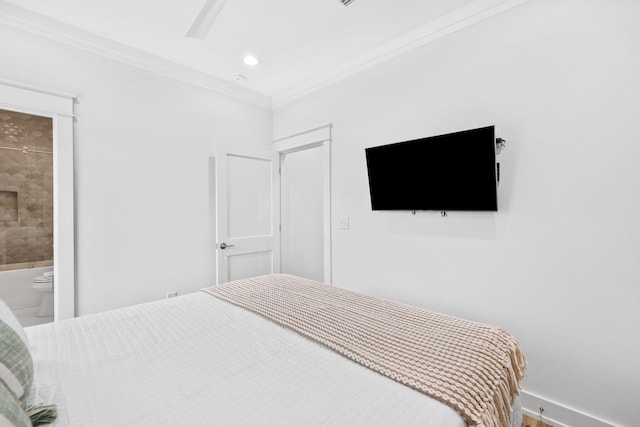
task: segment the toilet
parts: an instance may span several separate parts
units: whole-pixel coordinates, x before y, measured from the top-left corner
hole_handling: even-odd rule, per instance
[[[35,277],[32,282],[32,286],[33,290],[42,294],[39,310],[35,317],[50,317],[54,316],[53,282],[54,278],[53,271],[45,272],[43,275]]]

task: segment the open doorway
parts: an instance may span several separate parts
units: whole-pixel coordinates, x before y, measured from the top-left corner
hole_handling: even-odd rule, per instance
[[[280,154],[281,178],[281,243],[280,247],[281,259],[281,271],[330,284],[332,283],[331,240],[331,162],[332,124],[322,126],[272,141],[272,148]]]
[[[22,232],[28,240],[47,240],[48,227],[43,224],[47,222],[52,223],[53,242],[38,245],[41,252],[40,261],[27,260],[27,271],[30,263],[33,268],[42,268],[46,270],[29,272],[25,286],[34,288],[34,277],[45,276],[37,287],[48,289],[51,275],[37,274],[32,273],[49,273],[53,269],[53,291],[54,321],[75,317],[75,271],[74,170],[73,147],[74,96],[12,81],[0,80],[0,108],[9,114],[9,124],[17,112],[31,117],[30,121],[39,118],[45,120],[51,133],[52,148],[47,150],[37,145],[20,145],[20,131],[11,125],[6,126],[7,135],[17,132],[16,142],[19,154],[27,157],[22,159],[26,162],[45,163],[51,162],[53,170],[46,173],[52,175],[52,187],[53,209],[45,214],[44,206],[50,202],[40,203],[43,211],[42,220],[36,220],[37,225],[31,224],[31,229]],[[7,187],[4,194],[5,218],[8,222],[20,222],[24,216],[21,207],[25,202],[20,189],[11,189]],[[33,130],[36,134],[31,136],[42,137],[43,131]],[[39,209],[37,203],[30,208],[33,211]],[[19,237],[12,244],[21,245]],[[51,177],[47,177],[43,182],[47,182]],[[53,260],[53,268],[49,265]],[[20,177],[14,176],[14,180]]]
[[[52,118],[0,109],[0,296],[9,306],[24,327],[51,322],[54,318],[53,288],[54,284],[53,223],[53,125]]]
[[[318,146],[281,155],[281,219],[282,223],[281,240],[281,272],[287,273],[322,282],[324,278],[324,252],[323,181],[322,147]]]

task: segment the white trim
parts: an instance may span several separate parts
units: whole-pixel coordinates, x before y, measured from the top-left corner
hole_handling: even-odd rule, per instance
[[[0,79],[0,106],[6,106],[13,111],[24,110],[23,112],[30,114],[37,114],[48,117],[59,115],[73,117],[73,105],[74,95],[64,94],[8,80]]]
[[[269,97],[235,84],[194,69],[142,51],[61,22],[21,7],[4,2],[0,10],[0,23],[68,45],[157,74],[216,92],[251,104],[262,108],[271,109],[272,105]]]
[[[604,420],[595,416],[555,401],[525,390],[521,390],[520,395],[524,413],[529,416],[535,419],[540,419],[540,414],[539,409],[543,407],[542,421],[554,427],[571,427],[575,426],[586,427],[614,427],[615,424]]]
[[[371,50],[341,65],[319,75],[311,79],[298,84],[280,93],[273,96],[273,107],[277,108],[338,82],[376,65],[423,46],[445,36],[522,4],[529,0],[478,0],[468,5],[460,8],[407,33],[400,37]]]
[[[0,81],[0,108],[53,118],[53,168],[54,202],[54,269],[55,275],[54,298],[55,321],[71,318],[75,317],[75,258],[74,217],[74,172],[73,149],[73,112],[74,100],[73,96],[42,89],[36,89],[29,86],[14,82]]]
[[[294,152],[318,147],[322,147],[323,167],[323,256],[324,260],[323,273],[323,283],[332,284],[332,238],[331,227],[332,223],[331,210],[331,161],[332,123],[319,127],[277,139],[272,141],[272,148],[280,153],[280,161],[282,161],[282,155]]]
[[[4,79],[0,78],[0,84],[7,86],[11,86],[15,88],[26,89],[35,92],[39,92],[43,94],[62,98],[71,99],[75,99],[77,95],[64,92],[56,91],[50,89],[11,80]]]
[[[276,139],[272,141],[272,148],[275,150],[285,154],[289,152],[293,152],[302,149],[312,148],[321,144],[325,141],[331,141],[331,132],[332,124],[326,125],[284,137]]]
[[[322,142],[323,146],[323,196],[324,198],[323,209],[324,245],[324,282],[328,284],[332,284],[332,238],[331,193],[331,163],[332,125],[329,128],[329,139]]]

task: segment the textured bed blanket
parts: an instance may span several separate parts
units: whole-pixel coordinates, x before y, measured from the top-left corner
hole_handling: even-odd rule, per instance
[[[372,297],[289,275],[276,274],[235,281],[205,289],[210,294],[261,315],[318,342],[367,367],[451,406],[460,413],[470,427],[508,427],[511,404],[518,391],[518,383],[523,375],[525,361],[518,343],[512,336],[498,328],[434,312],[421,308]]]

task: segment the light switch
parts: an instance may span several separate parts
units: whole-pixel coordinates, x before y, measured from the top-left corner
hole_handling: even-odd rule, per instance
[[[349,229],[349,217],[347,216],[342,216],[338,217],[338,229],[342,229],[346,230]]]

